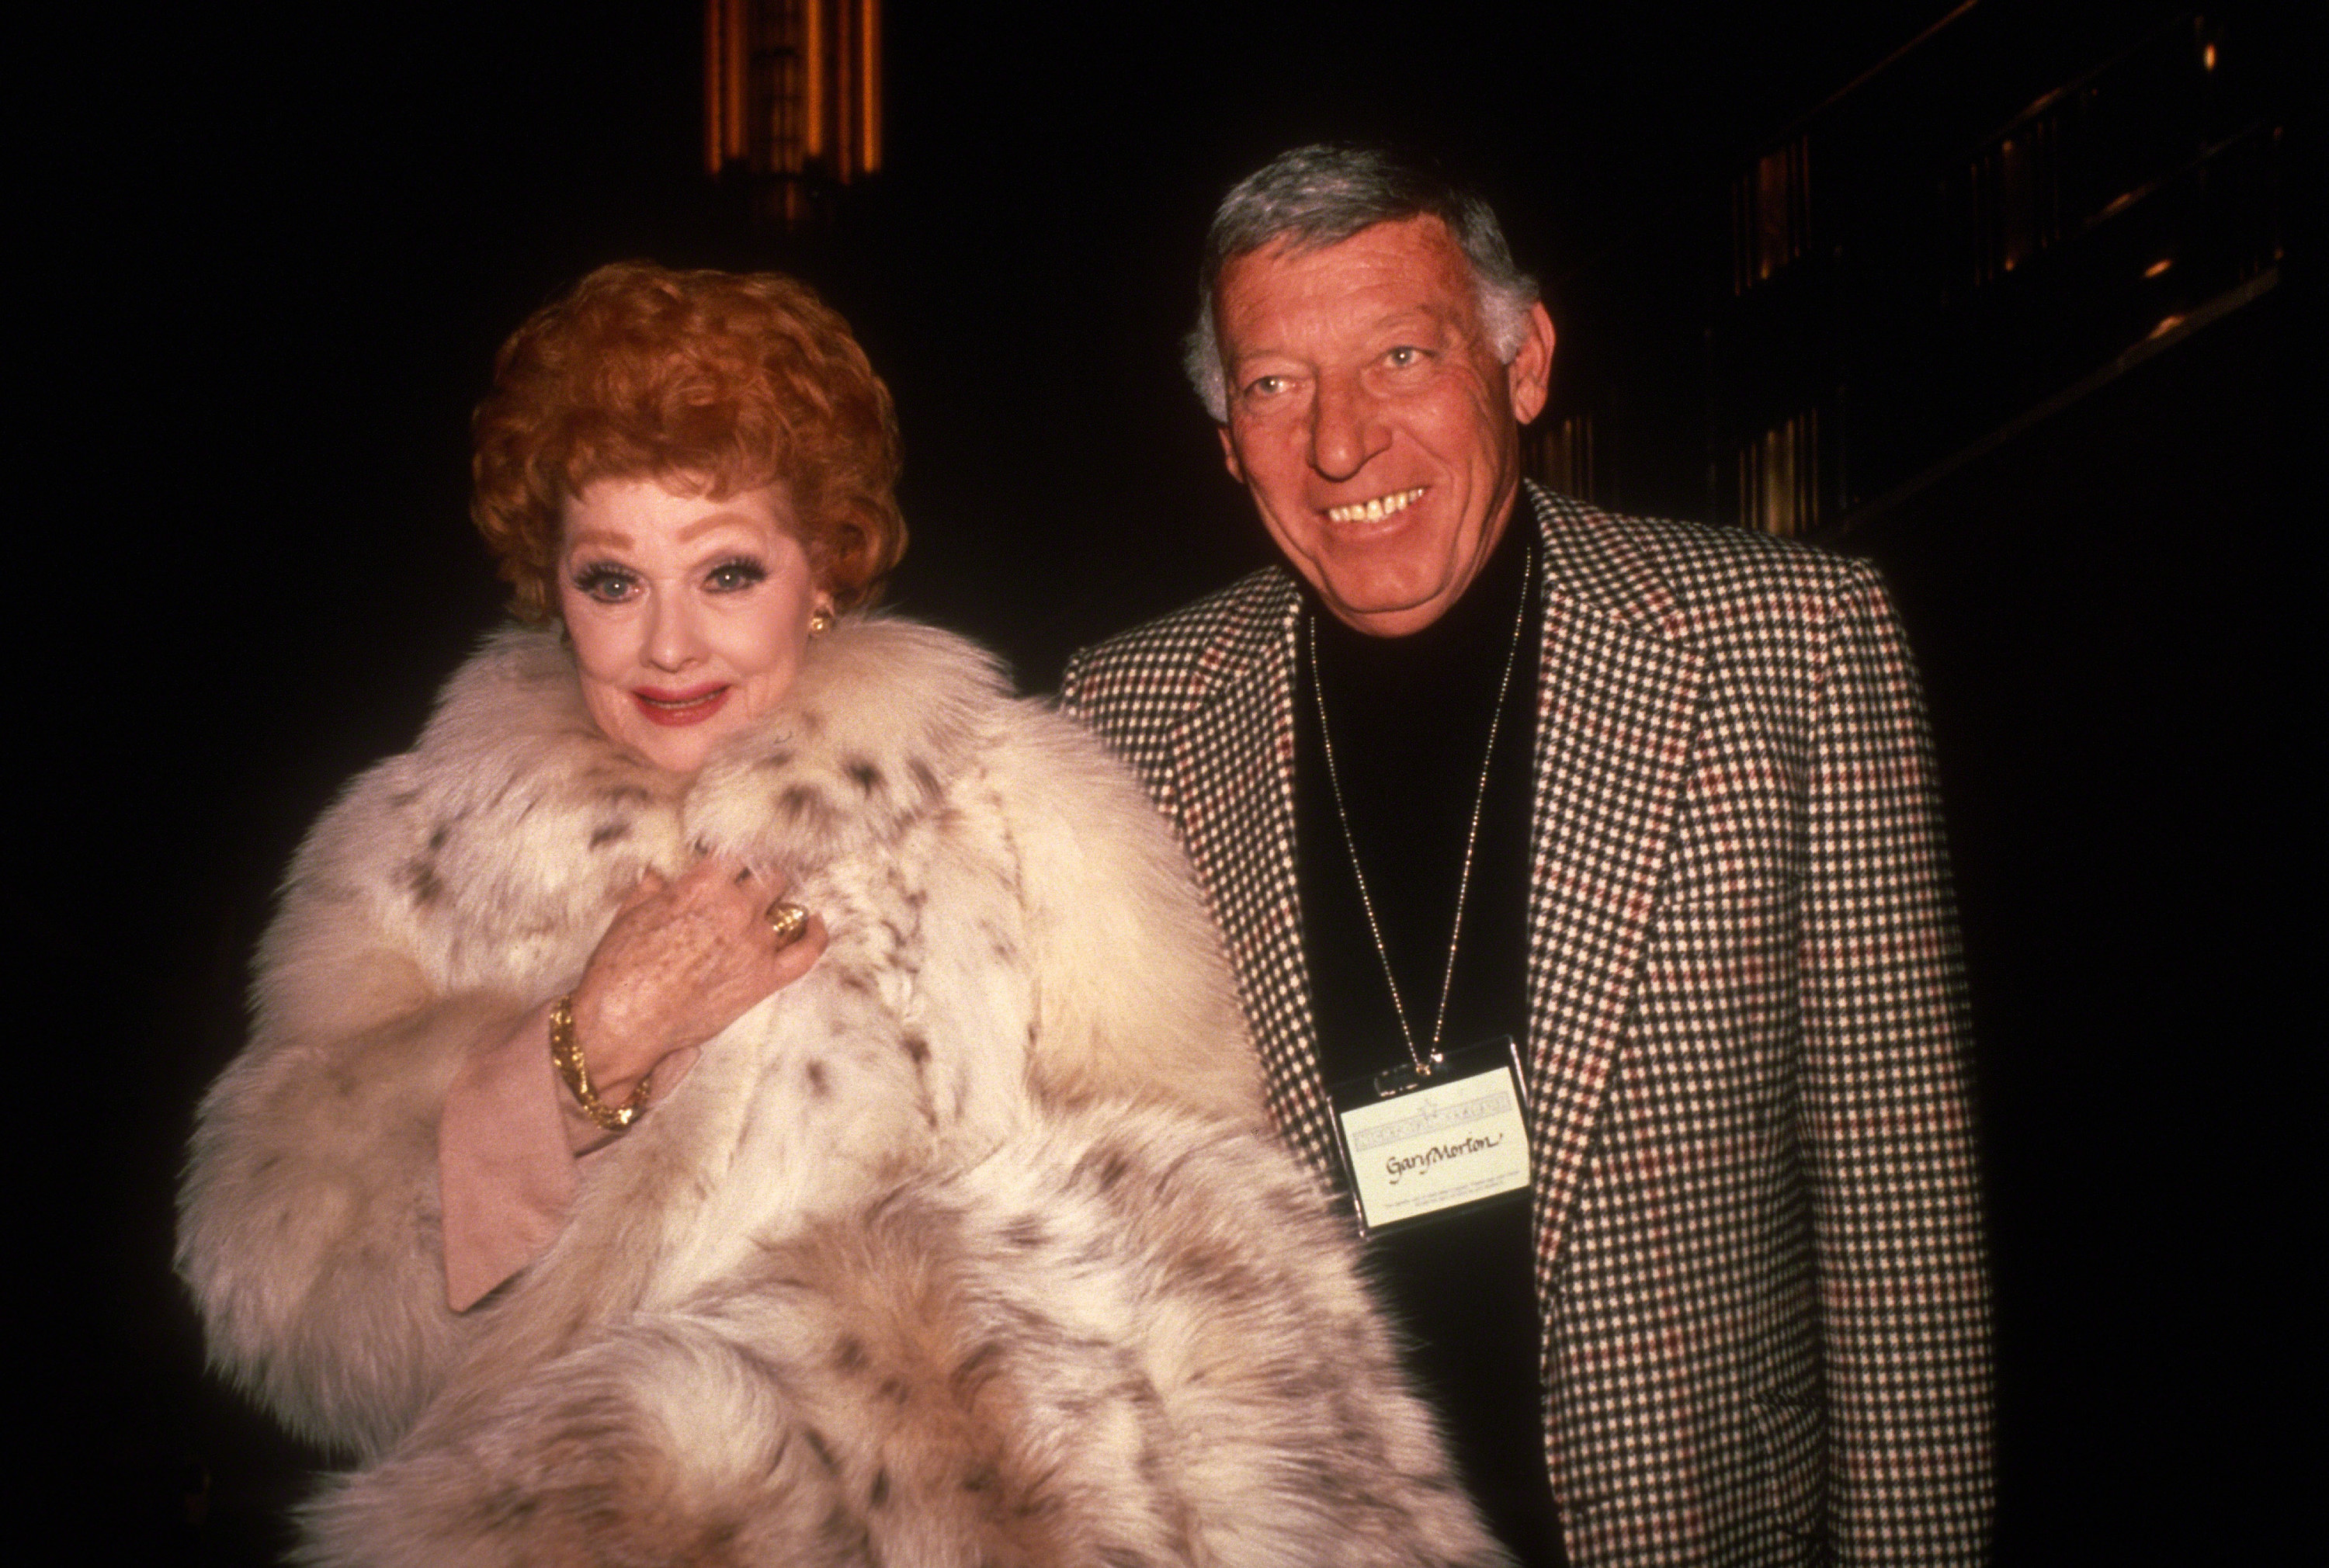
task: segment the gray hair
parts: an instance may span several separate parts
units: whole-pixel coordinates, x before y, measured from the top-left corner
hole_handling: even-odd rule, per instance
[[[1318,143],[1283,153],[1231,188],[1213,217],[1201,266],[1199,306],[1195,324],[1183,341],[1183,367],[1195,391],[1216,424],[1227,424],[1227,391],[1214,321],[1214,295],[1220,275],[1230,260],[1282,240],[1298,252],[1340,243],[1375,224],[1431,215],[1444,222],[1469,264],[1477,292],[1481,317],[1498,359],[1509,364],[1525,341],[1529,312],[1540,297],[1536,280],[1515,265],[1497,219],[1484,199],[1419,163],[1381,148]]]

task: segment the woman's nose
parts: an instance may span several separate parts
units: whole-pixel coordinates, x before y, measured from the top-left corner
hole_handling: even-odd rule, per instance
[[[646,659],[650,667],[677,672],[701,659],[703,652],[701,630],[692,608],[685,603],[684,596],[657,592],[651,602]]]

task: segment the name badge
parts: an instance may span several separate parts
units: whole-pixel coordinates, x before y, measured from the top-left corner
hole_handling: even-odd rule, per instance
[[[1328,1090],[1337,1137],[1365,1235],[1526,1189],[1531,1180],[1526,1107],[1516,1046],[1508,1037],[1429,1059],[1422,1072],[1408,1066],[1334,1085]]]

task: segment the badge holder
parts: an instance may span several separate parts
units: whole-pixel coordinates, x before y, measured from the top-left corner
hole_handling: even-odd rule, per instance
[[[1490,1201],[1531,1186],[1527,1109],[1517,1047],[1508,1036],[1448,1053],[1433,1052],[1419,1066],[1405,1065],[1328,1087],[1338,1148],[1356,1201],[1362,1234],[1369,1235]]]

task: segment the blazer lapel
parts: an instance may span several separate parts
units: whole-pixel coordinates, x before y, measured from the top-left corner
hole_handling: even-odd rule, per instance
[[[1278,591],[1253,605],[1251,614],[1203,651],[1199,674],[1216,682],[1171,734],[1175,775],[1194,784],[1182,795],[1183,836],[1202,884],[1214,891],[1216,908],[1268,1074],[1271,1109],[1281,1131],[1331,1180],[1336,1166],[1318,1065],[1301,934],[1296,865],[1293,678],[1300,598],[1289,581],[1278,579]]]
[[[1679,614],[1662,585],[1603,514],[1532,489],[1545,554],[1545,627],[1540,662],[1529,957],[1531,1030],[1529,1070],[1536,1141],[1540,1288],[1559,1253],[1619,1044],[1672,837],[1695,727],[1703,660],[1680,641]]]

